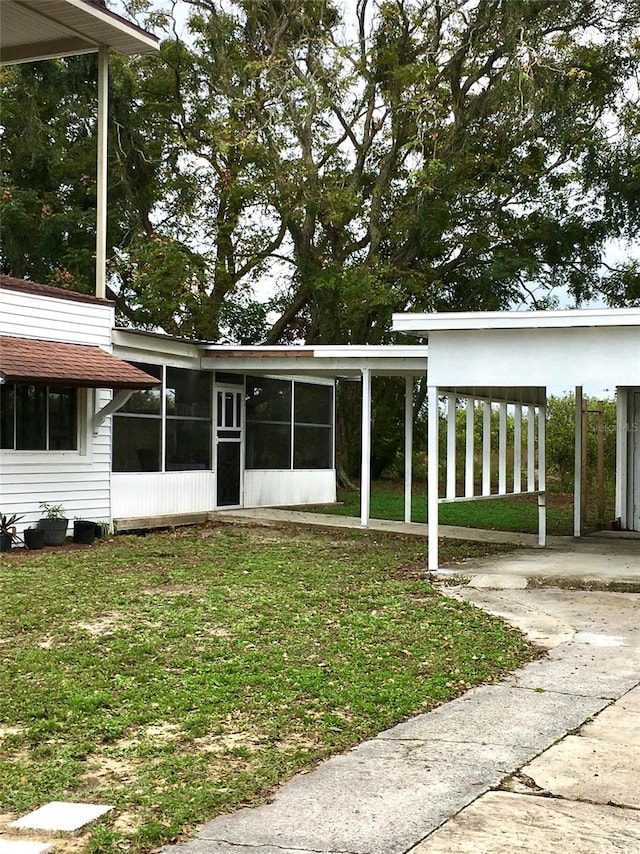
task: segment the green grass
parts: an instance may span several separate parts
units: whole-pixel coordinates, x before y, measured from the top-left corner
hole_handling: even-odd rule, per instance
[[[115,804],[118,813],[95,827],[84,848],[98,852],[150,850],[218,813],[261,800],[290,775],[403,719],[456,696],[474,684],[493,679],[535,655],[517,632],[469,605],[439,596],[424,578],[424,543],[416,539],[357,532],[324,532],[218,526],[136,536],[121,536],[90,547],[5,555],[0,564],[0,797],[5,813],[21,814],[53,799]],[[448,561],[479,553],[478,546],[460,543],[444,546]]]
[[[515,498],[504,498],[484,499],[441,505],[439,516],[441,524],[530,533],[536,533],[538,529],[538,509],[536,496],[523,496]],[[402,484],[396,481],[379,480],[372,484],[370,517],[377,519],[386,519],[399,521],[404,519],[404,490]],[[552,489],[547,492],[547,532],[552,535],[573,535],[573,508],[572,495]],[[337,515],[356,516],[360,515],[360,492],[340,489],[338,493],[338,504],[318,505],[299,509]],[[427,513],[426,485],[413,484],[411,521],[425,522]],[[594,508],[590,508],[589,528],[595,528],[595,517]],[[609,507],[609,513],[613,515],[613,509]]]

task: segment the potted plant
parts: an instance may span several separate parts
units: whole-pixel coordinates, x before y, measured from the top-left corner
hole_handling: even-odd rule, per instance
[[[43,549],[45,542],[45,531],[39,527],[34,528],[30,527],[24,530],[23,535],[25,546],[28,550],[34,550]]]
[[[75,519],[74,522],[73,541],[76,543],[87,544],[93,544],[96,534],[96,523],[92,521]]]
[[[68,523],[63,506],[43,502],[39,505],[43,513],[43,517],[38,522],[38,528],[44,530],[44,545],[63,545],[65,541]]]
[[[11,550],[13,543],[18,541],[16,523],[23,517],[15,515],[7,516],[1,513],[0,518],[0,552],[7,552]]]

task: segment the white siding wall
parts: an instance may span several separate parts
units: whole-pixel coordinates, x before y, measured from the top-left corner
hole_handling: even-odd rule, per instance
[[[105,421],[95,437],[89,425],[91,415],[110,400],[111,392],[106,390],[80,392],[80,452],[0,451],[0,512],[25,516],[19,525],[20,530],[36,522],[40,516],[39,503],[45,502],[63,505],[70,522],[76,517],[105,521],[111,519],[110,485],[111,441],[110,418]],[[79,302],[0,288],[0,334],[70,343],[96,345],[111,352],[111,331],[114,319],[113,308],[108,305]]]
[[[112,496],[113,518],[117,519],[136,518],[205,512],[213,510],[215,506],[215,475],[210,471],[183,471],[160,473],[113,473],[112,478]]]
[[[279,470],[275,471],[255,470],[246,470],[244,476],[244,507],[255,507],[280,506],[320,503],[332,503],[336,501],[336,476],[334,470]]]

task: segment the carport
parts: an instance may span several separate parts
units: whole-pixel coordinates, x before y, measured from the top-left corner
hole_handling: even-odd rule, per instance
[[[616,516],[621,529],[640,530],[640,441],[636,438],[640,421],[640,310],[635,308],[550,311],[444,313],[436,314],[409,313],[393,315],[393,330],[428,340],[428,461],[439,460],[439,400],[444,397],[447,403],[446,486],[440,489],[437,465],[428,465],[428,493],[429,569],[438,569],[438,529],[439,503],[536,493],[539,507],[539,546],[546,545],[545,403],[547,387],[560,385],[576,388],[575,449],[574,536],[581,536],[580,518],[582,430],[582,396],[585,385],[617,390]],[[459,399],[466,401],[467,418],[464,487],[460,492],[455,467],[455,412]],[[476,401],[482,401],[484,422],[481,486],[479,493],[475,487],[473,420]],[[498,405],[500,416],[497,485],[492,480],[492,461],[489,430],[492,405]],[[513,482],[507,482],[507,407],[513,408]],[[521,478],[524,423],[526,427],[526,479]]]

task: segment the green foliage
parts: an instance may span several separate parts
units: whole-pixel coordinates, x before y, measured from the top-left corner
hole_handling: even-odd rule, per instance
[[[121,320],[217,340],[222,331],[245,340],[378,343],[388,342],[391,313],[408,309],[494,309],[532,301],[541,308],[554,305],[554,289],[562,285],[578,302],[602,287],[613,302],[634,300],[636,272],[628,267],[600,280],[602,245],[610,237],[636,228],[637,90],[627,85],[637,60],[638,0],[578,0],[435,4],[421,0],[381,3],[358,18],[354,7],[321,0],[268,3],[200,0],[188,4],[187,41],[176,38],[170,17],[153,7],[147,20],[167,35],[158,54],[134,59],[111,58],[109,272]],[[91,287],[95,193],[95,59],[84,57],[3,70],[3,270],[81,288]],[[277,279],[276,319],[268,329],[251,291],[255,281]],[[145,23],[143,1],[130,6]]]

